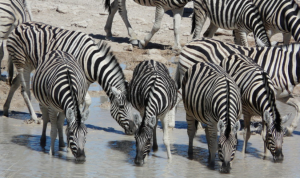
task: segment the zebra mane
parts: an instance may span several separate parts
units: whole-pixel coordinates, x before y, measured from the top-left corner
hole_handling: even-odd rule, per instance
[[[73,103],[74,103],[74,113],[75,117],[77,114],[78,123],[80,123],[82,119],[81,116],[80,109],[78,104],[78,100],[76,99],[76,95],[74,95],[72,81],[71,82],[71,77],[68,67],[68,65],[66,65],[67,69],[67,77],[69,82],[70,90],[71,95]]]
[[[263,79],[264,85],[265,83],[265,88],[267,92],[267,99],[273,114],[274,119],[275,117],[274,124],[275,128],[279,133],[281,130],[281,117],[279,111],[277,109],[275,102],[274,94],[272,90],[270,90],[270,88],[267,75],[269,75],[265,72],[262,72]]]
[[[230,99],[229,94],[230,90],[229,83],[227,76],[225,76],[226,82],[226,116],[227,126],[225,130],[225,137],[228,138],[229,138],[229,137],[231,130],[231,124],[229,114],[230,110],[229,112],[229,104],[230,106],[229,97]]]

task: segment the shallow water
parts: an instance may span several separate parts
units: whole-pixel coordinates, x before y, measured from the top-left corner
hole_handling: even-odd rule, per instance
[[[12,112],[9,118],[2,116],[0,118],[0,177],[90,177],[202,177],[239,177],[243,176],[248,177],[298,177],[300,172],[298,166],[300,162],[300,141],[300,132],[298,128],[295,132],[293,136],[284,138],[283,152],[285,157],[283,163],[274,163],[270,154],[266,160],[263,160],[263,143],[260,135],[252,135],[249,141],[246,157],[244,158],[241,152],[243,143],[243,139],[242,135],[238,135],[239,140],[235,159],[233,163],[233,167],[230,174],[222,174],[218,172],[220,161],[217,159],[215,170],[211,170],[206,167],[208,152],[206,140],[203,130],[199,130],[194,140],[194,159],[188,159],[188,145],[187,126],[185,120],[185,113],[182,105],[179,106],[176,117],[176,125],[174,129],[170,130],[171,140],[171,144],[172,160],[168,160],[166,151],[162,139],[162,130],[159,126],[157,129],[159,150],[155,153],[151,152],[149,156],[145,160],[144,166],[138,167],[134,165],[135,149],[135,141],[134,137],[125,135],[122,129],[111,117],[109,111],[99,108],[100,103],[108,99],[102,96],[101,101],[98,96],[97,98],[92,98],[92,104],[90,108],[90,116],[86,123],[88,130],[86,148],[86,162],[82,163],[77,163],[71,154],[65,151],[57,151],[54,156],[49,155],[50,146],[50,124],[48,124],[47,139],[47,144],[44,150],[39,146],[39,142],[42,129],[42,125],[33,124],[27,125],[23,121],[29,118],[26,107],[22,110]],[[284,105],[280,104],[280,109],[286,112],[293,112],[293,109]],[[33,105],[38,111],[38,103],[33,99]],[[91,89],[99,89],[99,86],[92,85]]]

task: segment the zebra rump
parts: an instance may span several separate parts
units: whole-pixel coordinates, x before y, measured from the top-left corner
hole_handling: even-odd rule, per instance
[[[67,119],[67,126],[66,131],[68,147],[70,148],[74,156],[78,159],[84,159],[85,156],[84,147],[86,139],[87,129],[84,123],[88,116],[89,112],[88,109],[85,113],[81,113],[80,105],[83,104],[88,87],[84,73],[74,57],[67,53],[60,51],[50,51],[40,60],[32,82],[32,87],[34,95],[41,105],[44,123],[43,124],[43,131],[41,139],[41,145],[45,147],[46,138],[45,134],[50,115],[51,127],[51,153],[54,154],[54,144],[56,137],[57,129],[59,133],[59,139],[60,146],[64,146],[63,137],[61,134],[65,116]],[[59,114],[59,118],[57,120],[57,114]]]
[[[226,173],[230,173],[230,165],[235,155],[237,143],[237,131],[239,131],[240,127],[239,117],[241,116],[241,101],[239,89],[232,78],[219,66],[209,63],[199,62],[188,69],[184,76],[182,83],[182,93],[183,101],[186,112],[186,118],[188,125],[189,147],[188,152],[190,157],[193,155],[193,141],[197,128],[198,122],[201,122],[205,130],[209,153],[208,166],[213,169],[215,165],[215,154],[218,148],[218,154],[222,164],[220,171]],[[217,143],[218,129],[220,132],[220,137],[217,145]]]
[[[169,123],[167,115],[169,114],[170,110],[175,109],[175,105],[177,100],[177,88],[173,79],[172,79],[166,66],[159,62],[152,60],[142,62],[136,66],[133,73],[133,77],[130,83],[130,92],[129,99],[134,107],[140,112],[142,118],[136,118],[138,119],[142,119],[135,122],[138,123],[138,128],[135,134],[136,142],[136,153],[135,163],[138,165],[143,165],[145,156],[150,152],[152,139],[153,139],[153,150],[156,151],[158,147],[157,143],[156,134],[156,128],[158,120],[160,118],[163,127],[164,135],[164,143],[167,149],[168,158],[171,158],[171,155],[168,131]]]

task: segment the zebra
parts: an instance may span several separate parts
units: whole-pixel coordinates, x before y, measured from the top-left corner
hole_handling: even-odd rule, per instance
[[[292,35],[295,40],[295,41],[300,42],[300,31],[298,30],[300,27],[300,9],[296,1],[294,0],[250,0],[257,6],[259,13],[260,13],[265,27],[269,38],[275,34],[278,33],[282,33],[283,35],[283,43],[285,44],[289,44]]]
[[[243,110],[242,110],[244,119],[245,127],[244,138],[243,153],[245,154],[247,143],[251,135],[250,130],[250,120],[252,116],[258,115],[263,118],[263,125],[262,129],[264,130],[263,138],[264,142],[264,157],[266,157],[266,148],[268,148],[273,156],[274,161],[281,161],[283,158],[282,150],[283,136],[283,130],[281,125],[289,119],[290,115],[281,118],[280,114],[276,106],[275,90],[272,82],[267,73],[257,64],[249,57],[239,54],[233,54],[227,58],[223,59],[220,65],[234,80],[240,89]]]
[[[191,33],[194,32],[193,39],[200,38],[200,33],[206,20],[206,16],[210,18],[211,22],[209,27],[203,36],[211,38],[218,28],[231,29],[237,34],[236,43],[244,46],[248,46],[247,39],[247,34],[253,31],[257,45],[262,47],[267,46],[267,47],[272,46],[270,42],[264,27],[263,22],[257,9],[252,2],[248,1],[232,0],[194,0],[194,13],[192,19],[192,29]]]
[[[226,173],[230,173],[230,165],[235,155],[237,143],[237,133],[240,129],[241,105],[241,100],[239,88],[231,77],[218,65],[210,63],[199,62],[188,69],[184,75],[182,83],[182,93],[183,101],[186,112],[186,118],[188,126],[188,130],[189,144],[188,153],[191,158],[193,154],[193,141],[197,128],[198,122],[200,122],[205,129],[206,137],[209,151],[208,166],[213,169],[215,165],[215,154],[218,148],[218,154],[222,164],[220,171]],[[217,131],[220,131],[220,137],[217,148]]]
[[[136,129],[136,125],[132,122],[133,118],[132,106],[127,97],[127,93],[128,83],[125,79],[124,74],[115,56],[110,50],[110,46],[102,40],[96,45],[91,37],[81,32],[72,31],[63,29],[42,23],[36,22],[27,22],[18,26],[10,35],[7,42],[7,46],[9,53],[10,59],[13,62],[19,73],[12,83],[8,97],[4,105],[4,115],[7,116],[11,100],[14,93],[21,83],[22,89],[22,94],[31,114],[32,120],[37,120],[36,116],[30,102],[28,97],[29,89],[29,73],[36,68],[40,58],[48,51],[59,50],[69,53],[78,61],[85,74],[87,80],[88,86],[92,83],[97,81],[102,87],[108,96],[111,102],[111,107],[110,111],[111,115],[125,131],[126,134],[133,134]],[[90,98],[86,96],[85,105],[90,106]],[[0,48],[0,60],[3,56],[3,45],[1,50]]]
[[[241,54],[249,57],[253,59],[255,63],[262,67],[263,70],[267,72],[273,83],[276,93],[276,99],[281,98],[288,97],[292,92],[294,88],[299,82],[300,74],[298,71],[299,65],[296,61],[299,61],[299,51],[292,51],[287,49],[294,48],[299,45],[294,45],[291,47],[285,47],[285,50],[278,47],[245,47],[228,43],[213,39],[202,38],[202,39],[193,40],[186,45],[181,52],[179,64],[176,73],[175,80],[179,86],[182,77],[187,69],[195,63],[202,61],[203,62],[210,62],[215,64],[219,64],[225,58],[233,54]],[[292,123],[289,127],[284,128],[285,135],[291,135],[293,131],[297,126],[299,118],[295,117]],[[291,100],[287,100],[287,104],[295,105]]]
[[[136,40],[138,39],[136,34],[132,28],[128,20],[126,7],[125,0],[114,0],[110,5],[110,0],[105,0],[105,9],[109,9],[109,15],[107,19],[106,24],[104,29],[106,33],[106,40],[112,40],[112,34],[111,29],[114,16],[118,9],[121,16],[125,24],[128,31],[128,35],[130,36],[130,42],[135,45],[137,45],[141,48],[145,48],[151,39],[154,35],[160,28],[161,23],[164,13],[168,10],[172,10],[173,14],[174,31],[175,43],[172,48],[175,53],[181,50],[180,39],[179,35],[180,33],[180,24],[183,13],[184,7],[190,0],[162,0],[156,1],[158,0],[148,0],[144,1],[138,0],[133,1],[144,6],[155,6],[156,8],[155,17],[155,21],[151,31],[143,40]]]
[[[28,5],[26,0],[0,0],[0,15],[1,19],[0,28],[0,40],[1,40],[0,44],[4,42],[8,37],[8,36],[13,29],[18,25],[22,23],[27,21],[31,21],[32,17],[31,13],[30,6]],[[0,69],[0,77],[1,75],[1,67]],[[1,65],[1,59],[0,61],[0,67]]]
[[[165,145],[167,149],[167,154],[169,159],[171,159],[170,143],[169,138],[168,127],[169,119],[168,115],[170,110],[175,109],[177,98],[177,88],[174,80],[170,76],[169,72],[165,65],[159,62],[152,60],[148,60],[138,64],[135,68],[133,73],[133,77],[130,83],[129,88],[129,99],[134,107],[139,111],[142,118],[136,117],[135,123],[138,123],[138,128],[135,134],[136,144],[136,152],[135,163],[138,165],[143,165],[146,154],[150,152],[151,141],[153,138],[153,151],[157,151],[158,148],[156,136],[156,127],[159,118],[162,124],[164,133],[163,140]]]
[[[40,104],[43,118],[43,130],[40,143],[43,148],[46,144],[46,128],[50,118],[51,125],[51,144],[50,153],[54,156],[54,145],[58,130],[59,136],[59,147],[63,147],[65,146],[62,132],[65,116],[67,119],[67,125],[66,132],[68,145],[76,159],[82,160],[85,156],[84,147],[86,139],[87,129],[84,123],[88,116],[89,110],[87,109],[85,113],[81,113],[80,106],[84,101],[88,86],[84,72],[73,56],[65,52],[59,51],[49,51],[39,61],[37,69],[32,81],[32,88],[34,95]]]

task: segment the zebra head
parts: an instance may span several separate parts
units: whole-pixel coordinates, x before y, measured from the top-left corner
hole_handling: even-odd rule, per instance
[[[135,119],[140,119],[135,121],[138,125],[138,129],[135,134],[136,144],[136,151],[135,164],[141,166],[144,164],[144,158],[145,158],[147,154],[149,154],[152,143],[151,143],[153,136],[153,130],[156,124],[156,118],[157,117],[153,116],[148,119],[149,120],[145,119],[141,120],[140,117]]]
[[[238,120],[233,127],[228,126],[226,129],[223,121],[221,120],[220,119],[217,126],[220,133],[219,141],[218,146],[218,151],[219,159],[221,160],[222,164],[221,169],[220,167],[220,172],[225,173],[229,173],[230,171],[230,166],[231,162],[234,158],[236,150],[237,142],[237,133],[240,129],[240,123]]]
[[[282,161],[284,156],[283,157],[282,150],[283,138],[284,132],[282,128],[281,124],[284,124],[291,117],[291,113],[281,118],[279,113],[276,109],[275,114],[276,119],[274,119],[270,116],[270,112],[268,111],[264,111],[263,119],[264,123],[263,125],[262,136],[265,143],[265,147],[267,147],[270,151],[273,156],[274,161]]]
[[[67,122],[66,132],[67,138],[67,144],[68,146],[71,150],[73,155],[75,156],[76,160],[85,160],[85,155],[84,148],[86,140],[87,129],[84,123],[84,121],[88,118],[89,112],[89,110],[86,110],[86,112],[82,114],[77,112],[79,111],[74,112],[74,110],[70,108],[69,107],[66,114]]]
[[[115,87],[111,87],[111,92],[112,90],[113,97],[111,97],[111,109],[110,111],[112,116],[119,124],[125,131],[125,134],[130,135],[134,134],[137,128],[135,123],[133,121],[134,117],[137,117],[137,114],[133,114],[133,108],[130,102],[128,101],[127,92],[123,92]]]

